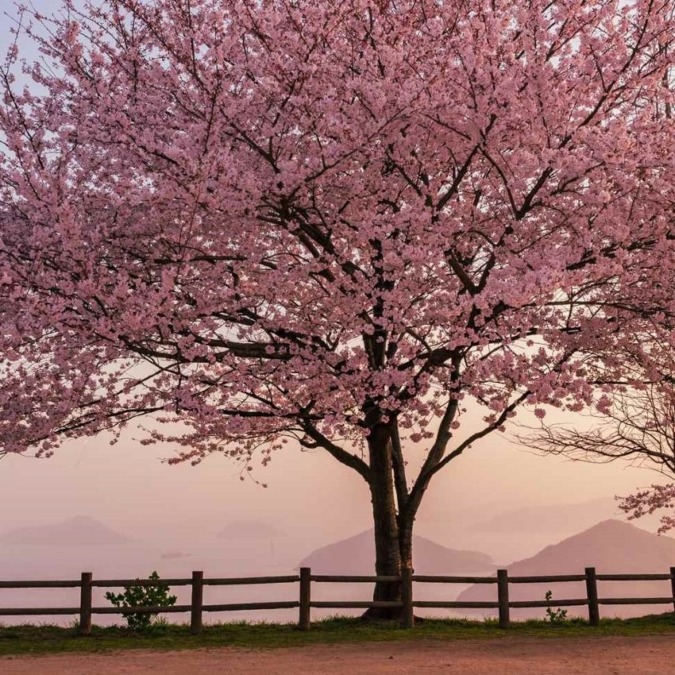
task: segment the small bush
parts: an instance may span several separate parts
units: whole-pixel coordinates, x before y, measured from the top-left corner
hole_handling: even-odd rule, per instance
[[[177,599],[175,595],[169,595],[170,588],[166,586],[158,585],[156,586],[125,586],[123,593],[116,594],[111,592],[106,592],[105,597],[115,606],[123,609],[158,606],[166,607],[175,605]],[[129,628],[135,631],[142,631],[147,630],[154,624],[158,623],[157,613],[130,613],[123,614]],[[159,581],[159,574],[154,570],[148,579],[152,581]]]
[[[555,624],[560,624],[565,622],[568,620],[567,617],[568,612],[564,609],[558,608],[554,610],[551,606],[546,608],[546,613],[547,619],[550,623]],[[545,595],[545,600],[549,603],[552,599],[552,591],[548,590]]]

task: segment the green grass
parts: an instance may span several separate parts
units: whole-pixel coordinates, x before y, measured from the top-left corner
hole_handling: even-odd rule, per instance
[[[123,627],[94,627],[91,636],[78,636],[75,627],[66,628],[49,625],[0,626],[0,655],[72,652],[91,652],[142,648],[155,649],[185,649],[224,646],[265,649],[323,643],[422,640],[431,640],[553,638],[573,637],[628,636],[667,634],[675,636],[675,614],[670,613],[626,620],[610,619],[602,620],[599,627],[590,627],[584,621],[574,619],[555,625],[545,621],[514,622],[508,630],[500,630],[495,621],[446,620],[426,620],[411,630],[402,629],[392,622],[367,622],[350,618],[336,618],[313,623],[310,630],[305,632],[290,624],[256,623],[224,623],[205,626],[201,635],[191,636],[187,625],[160,624],[143,633],[135,633]]]

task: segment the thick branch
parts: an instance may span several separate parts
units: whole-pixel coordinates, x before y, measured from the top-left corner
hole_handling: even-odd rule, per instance
[[[371,480],[370,469],[367,463],[332,442],[320,432],[309,422],[305,420],[300,420],[301,427],[306,434],[310,438],[320,447],[324,449],[340,463],[353,469],[363,477],[366,482],[370,484]]]

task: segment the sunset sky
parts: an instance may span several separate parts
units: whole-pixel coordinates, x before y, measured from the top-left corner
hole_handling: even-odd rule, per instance
[[[0,461],[0,508],[7,516],[4,528],[52,522],[75,515],[89,514],[131,535],[146,533],[154,528],[191,532],[197,527],[211,532],[229,521],[256,519],[276,523],[284,531],[296,534],[307,529],[322,533],[327,541],[363,530],[369,525],[369,497],[363,481],[355,473],[319,452],[303,452],[290,448],[276,456],[269,467],[254,469],[253,476],[270,485],[264,489],[249,478],[241,481],[242,466],[225,458],[211,457],[195,468],[185,464],[170,466],[159,461],[172,455],[171,447],[141,447],[130,429],[119,444],[111,447],[106,438],[99,437],[68,444],[50,459],[41,460],[10,456]],[[658,478],[654,472],[629,468],[618,463],[607,465],[592,465],[551,457],[537,457],[498,435],[486,440],[455,461],[434,480],[418,519],[418,530],[456,529],[462,519],[480,520],[507,508],[537,504],[578,502],[629,492]]]

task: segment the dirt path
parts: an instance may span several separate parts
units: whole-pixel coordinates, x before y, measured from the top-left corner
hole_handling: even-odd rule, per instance
[[[22,656],[0,658],[0,672],[4,675],[24,674],[37,675],[70,675],[160,673],[164,675],[194,675],[220,673],[231,675],[297,675],[335,673],[347,673],[357,675],[386,674],[505,675],[523,674],[532,675],[658,675],[675,673],[675,642],[671,636],[648,636],[636,638],[539,639],[441,642],[437,641],[340,645],[316,645],[299,648],[264,650],[247,650],[226,648],[172,652],[130,651],[99,654],[74,654],[32,657]]]

